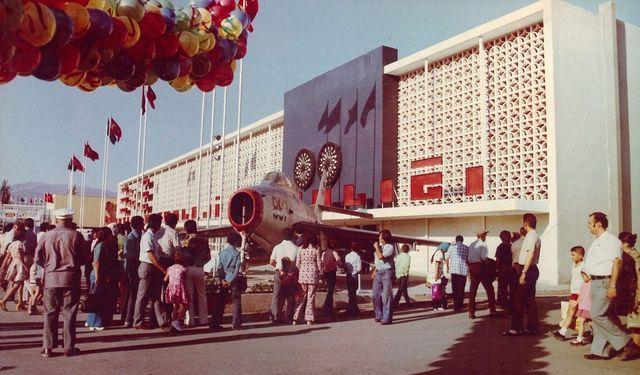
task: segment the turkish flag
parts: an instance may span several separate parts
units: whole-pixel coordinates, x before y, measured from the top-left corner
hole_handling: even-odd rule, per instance
[[[78,171],[84,172],[84,168],[81,162],[73,155],[68,165],[68,170],[74,170],[72,171],[80,170]]]
[[[147,89],[146,96],[152,109],[156,109],[155,105],[155,101],[157,98],[157,97],[151,86],[148,86]]]
[[[88,143],[85,143],[84,150],[84,156],[92,160],[93,161],[99,160],[99,154],[94,150],[91,147]]]
[[[110,117],[110,119],[108,125],[108,133],[111,143],[115,145],[118,141],[119,142],[122,136],[122,132],[120,127],[114,119]]]

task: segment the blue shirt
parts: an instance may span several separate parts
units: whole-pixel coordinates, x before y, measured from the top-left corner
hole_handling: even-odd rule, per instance
[[[463,242],[457,242],[450,246],[447,255],[447,259],[449,259],[449,273],[454,274],[465,276],[468,274],[468,261],[469,249]]]
[[[132,232],[128,235],[124,244],[123,253],[125,260],[125,268],[127,264],[127,262],[134,261],[139,260],[140,247],[141,235],[140,231],[132,230]]]
[[[230,283],[235,280],[239,272],[240,268],[240,252],[236,250],[235,246],[229,245],[219,254],[219,263],[217,273],[220,279],[223,279]]]
[[[375,260],[375,268],[380,271],[385,270],[389,270],[394,268],[394,264],[393,260],[394,250],[393,245],[389,244],[384,244],[381,249],[383,257],[383,259],[378,259],[376,255]]]

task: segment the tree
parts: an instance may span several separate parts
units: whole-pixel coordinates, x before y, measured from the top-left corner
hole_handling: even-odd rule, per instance
[[[11,189],[8,180],[4,179],[0,188],[0,202],[3,204],[7,204],[10,202],[11,194]]]

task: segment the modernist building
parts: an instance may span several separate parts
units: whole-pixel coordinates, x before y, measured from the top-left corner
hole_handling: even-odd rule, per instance
[[[324,214],[327,222],[348,225],[373,225],[403,234],[449,241],[461,233],[469,244],[479,229],[490,230],[488,245],[494,252],[500,230],[518,231],[523,213],[536,213],[543,243],[540,261],[541,281],[551,285],[567,283],[570,277],[569,247],[578,244],[588,246],[592,239],[586,227],[587,215],[594,210],[608,213],[611,231],[640,230],[640,176],[634,172],[640,164],[640,70],[640,28],[617,20],[614,6],[609,2],[593,13],[557,0],[543,0],[399,60],[395,49],[383,46],[286,92],[284,110],[204,147],[146,171],[142,179],[134,177],[119,184],[118,217],[124,221],[137,209],[143,212],[176,212],[182,219],[197,218],[201,225],[227,224],[225,205],[234,189],[258,183],[267,171],[280,170],[293,177],[307,203],[315,201],[321,172],[327,170],[329,183],[324,204],[366,209],[375,219],[355,219],[337,214]],[[422,248],[413,254],[413,270],[425,272],[430,249]]]

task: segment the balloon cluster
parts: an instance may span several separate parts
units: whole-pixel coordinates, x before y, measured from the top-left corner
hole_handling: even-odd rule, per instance
[[[236,60],[244,57],[247,50],[248,32],[253,31],[252,22],[258,11],[258,0],[198,0],[178,10],[169,0],[0,0],[0,84],[9,82],[18,75],[31,76],[48,81],[60,80],[66,85],[75,86],[84,91],[95,91],[99,86],[115,85],[124,91],[132,91],[145,84],[152,85],[159,79],[166,81],[178,91],[186,91],[195,85],[202,91],[211,91],[216,86],[228,86],[233,80]]]

